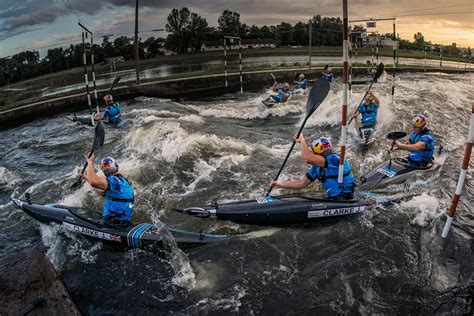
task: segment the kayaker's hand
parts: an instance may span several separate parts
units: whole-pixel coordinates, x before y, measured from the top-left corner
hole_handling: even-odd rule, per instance
[[[300,144],[304,138],[303,133],[300,133],[299,138],[297,134],[294,135],[293,138],[296,142]]]
[[[399,144],[397,141],[392,141],[390,142],[389,143],[390,149],[393,151],[400,149]]]
[[[93,166],[94,161],[95,157],[95,156],[93,153],[89,158],[89,153],[84,156],[86,161],[89,165]]]
[[[272,189],[274,187],[279,187],[278,181],[271,181],[269,184],[269,185]]]

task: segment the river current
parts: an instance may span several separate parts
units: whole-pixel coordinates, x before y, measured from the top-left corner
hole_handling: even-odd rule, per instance
[[[75,235],[62,233],[60,227],[41,225],[12,205],[8,198],[14,189],[30,192],[34,201],[101,209],[101,200],[87,184],[76,192],[69,189],[83,161],[83,155],[91,145],[93,128],[68,121],[61,115],[40,119],[0,133],[0,228],[0,256],[27,249],[38,249],[47,254],[80,310],[86,315],[109,314],[260,314],[471,314],[474,310],[473,244],[474,226],[474,192],[472,162],[456,217],[447,239],[441,239],[441,232],[458,177],[468,130],[471,105],[474,99],[474,74],[409,73],[397,75],[394,104],[390,102],[391,76],[377,83],[371,89],[381,100],[377,129],[371,147],[362,147],[353,126],[348,131],[348,158],[357,178],[388,158],[386,134],[397,129],[409,132],[412,114],[421,113],[426,115],[438,141],[450,154],[440,170],[424,177],[410,180],[401,187],[421,193],[398,204],[373,209],[362,214],[335,221],[287,227],[261,227],[189,217],[171,210],[177,206],[203,205],[215,200],[228,201],[262,197],[281,164],[305,112],[305,99],[297,96],[283,105],[268,109],[259,105],[268,91],[238,93],[194,101],[140,97],[122,103],[126,126],[121,129],[107,128],[105,146],[98,153],[99,158],[111,155],[119,161],[121,172],[133,182],[137,197],[135,221],[161,220],[169,226],[192,231],[235,234],[250,233],[250,238],[230,240],[223,245],[199,247],[185,253],[176,249],[167,257],[139,250],[119,251]],[[309,120],[304,130],[307,140],[327,134],[336,146],[340,138],[341,82],[336,79],[327,98]],[[308,167],[301,159],[297,145],[282,175],[283,179],[301,177]],[[364,86],[354,86],[349,111],[353,111],[365,92]]]

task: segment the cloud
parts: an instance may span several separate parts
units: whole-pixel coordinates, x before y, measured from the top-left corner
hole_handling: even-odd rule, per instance
[[[18,30],[3,32],[5,33],[0,34],[0,41],[12,37],[25,33],[32,32],[40,29],[42,28],[25,28],[23,29]]]

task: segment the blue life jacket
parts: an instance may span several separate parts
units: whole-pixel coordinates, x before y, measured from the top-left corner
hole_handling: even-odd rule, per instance
[[[305,79],[301,80],[296,81],[297,85],[296,83],[296,89],[306,89],[307,87],[307,80]]]
[[[332,74],[327,74],[323,72],[323,78],[329,82],[332,82],[333,78],[333,74],[331,73]]]
[[[361,123],[364,125],[368,124],[375,125],[377,118],[378,105],[374,102],[370,102],[369,104],[365,104],[365,102],[362,102],[359,106],[358,110],[362,115]]]
[[[277,93],[278,94],[270,96],[278,103],[282,103],[284,102],[289,98],[284,94],[289,94],[293,93],[288,89],[284,89],[283,87],[278,87],[277,89]]]
[[[317,166],[312,166],[306,174],[306,177],[312,182],[318,179],[326,190],[328,197],[336,197],[341,196],[345,193],[354,193],[355,191],[354,177],[351,171],[351,168],[346,159],[344,162],[344,168],[343,181],[340,185],[338,182],[338,175],[340,159],[338,155],[334,154],[330,154],[325,157],[325,166],[324,168]]]
[[[436,140],[431,130],[424,128],[420,134],[412,133],[409,139],[409,144],[414,144],[420,141],[425,142],[425,149],[420,150],[416,151],[410,152],[407,159],[416,163],[427,164],[432,162],[433,158],[434,148],[436,144]]]
[[[120,175],[115,175],[113,176],[106,177],[108,184],[108,189],[104,191],[104,195],[105,199],[103,207],[103,217],[104,219],[112,217],[118,220],[130,221],[133,212],[134,202],[134,194],[133,189],[127,179]]]
[[[104,114],[108,119],[108,123],[112,124],[117,125],[121,122],[120,105],[118,102],[114,102],[107,107]]]

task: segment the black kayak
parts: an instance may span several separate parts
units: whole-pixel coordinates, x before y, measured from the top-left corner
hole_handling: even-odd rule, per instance
[[[376,168],[360,178],[360,180],[363,186],[368,188],[381,187],[393,184],[401,184],[409,178],[428,173],[438,169],[445,163],[448,154],[440,147],[439,149],[435,151],[433,162],[425,166],[414,166],[408,162],[406,158],[395,158],[385,162],[376,167]]]
[[[315,222],[323,220],[340,218],[355,214],[360,213],[377,205],[383,205],[414,195],[411,193],[406,193],[395,195],[391,197],[368,192],[361,192],[358,199],[339,201],[328,199],[318,195],[302,194],[296,194],[264,197],[256,199],[226,203],[220,203],[214,202],[207,206],[180,208],[176,208],[173,210],[197,217],[218,219],[231,221],[244,224],[267,225],[278,225],[297,224]]]
[[[38,221],[46,224],[55,223],[61,224],[66,229],[81,234],[90,239],[101,241],[110,244],[130,248],[137,248],[149,250],[160,250],[164,245],[164,229],[163,225],[146,224],[147,223],[133,224],[128,227],[119,227],[109,224],[105,224],[100,221],[101,215],[99,212],[92,211],[88,209],[58,205],[45,205],[33,203],[29,201],[12,198],[13,202],[26,213]],[[171,228],[167,229],[180,248],[190,248],[211,243],[221,242],[229,240],[231,236],[189,232]]]

